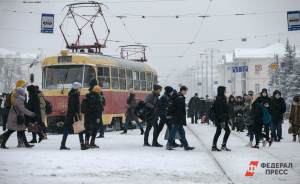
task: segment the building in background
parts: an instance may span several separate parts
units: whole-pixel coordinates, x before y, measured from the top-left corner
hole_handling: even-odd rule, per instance
[[[278,55],[279,59],[282,58],[285,52],[285,44],[280,43],[276,43],[266,47],[260,48],[240,48],[234,49],[233,53],[223,56],[222,63],[217,66],[218,80],[219,84],[227,87],[227,94],[241,95],[245,93],[250,90],[255,91],[253,92],[258,93],[264,88],[269,88],[270,74],[274,68],[272,64],[276,63],[276,55]],[[299,55],[296,56],[299,57]]]

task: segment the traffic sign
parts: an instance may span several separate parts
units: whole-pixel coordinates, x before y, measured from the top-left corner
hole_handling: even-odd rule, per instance
[[[41,33],[53,33],[54,25],[54,14],[45,14],[43,13],[41,17]]]
[[[232,71],[233,73],[248,72],[248,66],[234,66],[233,68],[232,66]]]

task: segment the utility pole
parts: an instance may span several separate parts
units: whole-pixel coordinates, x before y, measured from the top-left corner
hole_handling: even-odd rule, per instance
[[[214,49],[210,49],[210,56],[211,62],[210,60],[211,64],[210,62],[211,68],[211,94],[213,99],[215,95],[214,94],[214,83],[213,79],[214,79],[213,75],[214,61],[213,63],[214,59],[213,61],[214,57]]]

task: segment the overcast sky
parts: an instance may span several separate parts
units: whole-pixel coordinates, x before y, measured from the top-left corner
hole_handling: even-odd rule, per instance
[[[199,53],[203,53],[205,49],[214,48],[219,49],[221,54],[229,52],[235,48],[262,47],[280,41],[284,43],[287,38],[294,44],[300,47],[300,31],[287,32],[287,11],[300,10],[300,0],[212,0],[211,2],[208,0],[106,0],[102,1],[107,5],[108,9],[104,8],[104,13],[108,16],[107,20],[111,33],[109,39],[125,41],[129,43],[139,42],[144,43],[149,47],[147,54],[150,65],[157,69],[161,77],[160,80],[165,82],[166,76],[170,76],[166,81],[172,81],[173,75],[183,69],[194,64],[196,60],[199,60]],[[40,47],[47,56],[59,53],[59,51],[66,46],[59,31],[58,27],[66,11],[61,11],[68,1],[64,0],[50,0],[37,4],[25,4],[18,0],[0,0],[0,47],[27,53],[37,52]],[[54,34],[44,34],[40,33],[40,25],[41,13],[55,13],[55,27]],[[102,49],[104,54],[115,55],[119,54],[118,47],[125,43],[115,43],[109,42],[106,49]],[[189,17],[180,17],[176,19],[174,15],[191,14],[203,15],[206,11],[211,17],[203,19],[195,16]],[[127,14],[140,15],[145,15],[146,19],[138,18],[126,18],[121,20],[111,15],[129,15]],[[155,15],[174,16],[170,18],[147,18],[147,16],[157,16]],[[237,13],[256,13],[256,15],[233,16]],[[249,37],[246,42],[241,42],[241,37]],[[188,43],[193,41],[198,43],[191,45],[181,43]],[[226,40],[221,43],[216,40]],[[32,10],[33,13],[24,13]],[[15,9],[18,12],[10,12]]]

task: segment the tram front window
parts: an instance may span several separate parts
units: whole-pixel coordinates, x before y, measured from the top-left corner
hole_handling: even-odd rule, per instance
[[[71,88],[73,83],[76,82],[82,83],[84,88],[85,87],[89,87],[89,81],[94,78],[95,78],[95,72],[93,68],[93,67],[85,65],[86,66],[80,65],[66,65],[62,66],[49,66],[44,69],[44,88],[49,89]]]

